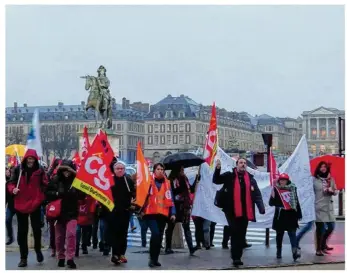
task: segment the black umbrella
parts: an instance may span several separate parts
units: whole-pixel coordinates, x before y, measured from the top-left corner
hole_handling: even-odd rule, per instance
[[[162,162],[164,165],[166,170],[170,170],[181,167],[182,166],[185,168],[196,166],[199,166],[206,161],[192,153],[184,152],[182,153],[178,153],[170,155],[164,158],[163,162]]]

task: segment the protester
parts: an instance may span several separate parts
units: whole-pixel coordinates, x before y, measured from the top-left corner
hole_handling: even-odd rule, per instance
[[[198,216],[194,216],[192,217],[195,227],[195,235],[197,247],[195,248],[200,249],[202,248],[200,247],[205,247],[206,250],[209,250],[211,246],[210,245],[210,230],[211,222],[208,220]]]
[[[92,225],[94,221],[94,216],[96,208],[96,202],[92,197],[88,195],[84,200],[80,200],[79,203],[79,209],[77,221],[76,242],[76,247],[75,256],[77,257],[79,256],[79,252],[81,239],[82,237],[82,253],[84,254],[88,254],[88,245],[90,244],[90,240],[92,232]]]
[[[330,167],[327,162],[322,161],[318,165],[315,171],[314,176],[313,184],[315,196],[316,227],[316,245],[317,243],[316,252],[316,256],[324,256],[324,253],[329,255],[329,251],[333,250],[333,247],[328,247],[327,242],[331,235],[335,227],[335,221],[333,201],[333,196],[338,194],[338,190],[336,189],[336,185],[334,180],[330,174]]]
[[[291,182],[289,176],[283,172],[279,177],[276,183],[275,187],[273,187],[269,203],[270,206],[275,206],[275,212],[273,220],[273,224],[272,228],[276,231],[276,239],[277,253],[276,255],[278,259],[282,259],[282,245],[284,233],[286,230],[289,237],[291,245],[293,258],[295,262],[301,256],[297,248],[296,231],[299,227],[298,222],[302,218],[302,214],[300,204],[297,193],[297,189],[294,183]]]
[[[49,234],[50,242],[49,247],[51,250],[51,257],[55,257],[56,255],[55,236],[55,220],[47,220],[48,225],[49,229]],[[48,170],[47,174],[49,182],[51,182],[56,174],[59,166],[62,162],[62,160],[58,158],[55,158],[50,167]]]
[[[176,213],[174,204],[172,198],[173,194],[171,189],[170,182],[164,175],[164,166],[160,163],[156,163],[153,167],[153,178],[147,201],[144,206],[143,216],[143,220],[145,221],[151,232],[150,246],[149,251],[150,253],[148,266],[151,267],[161,266],[158,260],[159,258],[161,243],[165,227],[165,226],[169,218],[173,222],[176,220],[175,215]]]
[[[34,238],[34,247],[36,254],[37,260],[40,264],[44,259],[41,249],[41,206],[45,198],[44,192],[48,182],[48,180],[44,170],[40,167],[36,150],[28,149],[25,154],[21,164],[15,168],[13,172],[7,187],[8,191],[14,195],[14,206],[17,217],[18,231],[17,238],[20,250],[20,260],[18,267],[27,267],[28,247],[28,218],[30,215],[30,219]]]
[[[55,240],[58,262],[58,267],[65,267],[65,259],[67,259],[67,266],[71,269],[76,269],[76,265],[74,261],[74,258],[76,250],[76,233],[77,221],[79,206],[79,200],[83,200],[85,198],[85,194],[71,186],[76,175],[75,166],[71,160],[63,160],[61,164],[57,169],[57,173],[50,184],[46,193],[48,201],[61,200],[61,212],[55,222]],[[66,252],[64,251],[66,246]]]
[[[234,168],[232,173],[229,171],[221,174],[221,163],[219,159],[217,161],[216,168],[213,177],[213,183],[218,184],[223,184],[224,189],[222,198],[223,208],[226,218],[230,227],[232,248],[231,249],[231,255],[234,266],[237,267],[244,264],[241,260],[244,246],[246,239],[246,234],[249,221],[256,221],[255,216],[255,203],[257,206],[260,214],[265,214],[265,209],[260,191],[256,182],[252,175],[246,171],[246,160],[243,158],[239,158],[236,162],[236,168]]]
[[[176,223],[181,221],[186,241],[189,249],[190,255],[193,255],[197,248],[193,246],[192,236],[191,234],[190,225],[191,211],[193,202],[192,195],[195,191],[195,187],[198,180],[198,175],[193,184],[194,185],[190,185],[187,177],[184,172],[184,167],[172,170],[169,176],[169,178],[171,185],[176,213],[176,221],[174,222],[169,220],[167,224],[167,228],[165,233],[166,237],[166,246],[165,253],[170,254],[174,253],[171,247],[173,231]]]
[[[11,245],[14,241],[13,230],[12,221],[13,223],[13,218],[15,214],[14,201],[13,195],[8,191],[6,190],[6,224],[7,236],[8,238],[6,242],[6,245]],[[10,168],[6,167],[5,172],[6,185],[6,189],[7,189],[11,176],[11,172],[13,168]]]
[[[135,199],[136,195],[134,183],[130,176],[126,175],[125,170],[125,165],[121,162],[116,162],[112,161],[110,168],[114,175],[114,186],[111,187],[114,204],[115,205],[113,211],[107,214],[106,219],[108,230],[107,234],[108,234],[112,248],[112,256],[111,260],[114,264],[118,265],[122,263],[128,263],[125,255],[127,248],[127,240],[129,224],[131,212],[131,203],[133,199]]]

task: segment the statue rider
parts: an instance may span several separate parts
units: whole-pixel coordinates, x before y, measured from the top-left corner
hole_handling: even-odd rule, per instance
[[[105,67],[101,65],[98,69],[97,71],[98,75],[97,79],[97,83],[100,89],[100,93],[102,101],[102,110],[106,111],[111,103],[111,99],[110,90],[108,89],[110,85],[110,82],[106,75],[106,69]]]

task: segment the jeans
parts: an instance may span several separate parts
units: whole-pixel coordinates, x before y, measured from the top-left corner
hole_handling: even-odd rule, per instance
[[[161,242],[163,237],[164,230],[167,222],[167,217],[166,217],[159,215],[151,215],[150,214],[151,218],[144,219],[151,232],[150,246],[149,250],[150,254],[150,258],[153,262],[157,262],[159,258],[161,246]]]
[[[12,224],[13,218],[15,214],[15,211],[7,207],[6,212],[6,223],[7,235],[9,239],[9,240],[13,240],[13,228]]]
[[[142,247],[146,247],[147,241],[147,231],[149,227],[147,223],[148,222],[141,219],[139,219],[139,223],[141,228],[141,235]]]
[[[172,237],[174,228],[176,224],[175,222],[169,221],[167,227],[165,234],[166,236],[166,249],[171,249]],[[186,223],[182,224],[186,241],[189,249],[191,252],[193,249],[193,245],[191,232],[190,227],[190,221],[187,222],[189,223]]]
[[[282,248],[282,244],[285,230],[277,230],[276,233],[276,240],[277,250],[281,250]],[[289,237],[292,249],[296,249],[298,245],[297,242],[296,231],[294,230],[292,231],[287,231],[287,233]]]
[[[332,233],[335,228],[335,223],[333,222],[325,222],[327,223],[321,222],[316,222],[316,235],[317,245],[316,252],[324,250],[327,246],[327,241],[330,237]]]
[[[130,228],[131,228],[135,227],[134,216],[134,214],[131,214],[130,217]]]
[[[299,246],[300,241],[303,236],[313,227],[314,221],[310,221],[312,222],[308,222],[302,229],[300,229],[296,236],[296,238],[298,246]]]

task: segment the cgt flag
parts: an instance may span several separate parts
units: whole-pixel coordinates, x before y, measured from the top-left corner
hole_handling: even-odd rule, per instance
[[[210,124],[205,146],[204,153],[203,157],[208,165],[213,168],[214,159],[216,155],[217,151],[218,143],[217,129],[217,125],[216,108],[215,103],[213,103],[211,114]]]
[[[114,184],[113,178],[109,168],[110,161],[109,163],[108,158],[110,157],[105,154],[105,148],[100,138],[96,138],[92,145],[89,149],[86,156],[81,164],[81,165],[73,182],[72,186],[76,188],[89,195],[112,211],[114,207],[114,202],[112,193],[111,188]],[[107,139],[101,139],[107,142],[106,147],[108,143]]]
[[[136,199],[135,204],[139,206],[139,207],[143,207],[147,197],[150,185],[151,177],[149,170],[148,164],[142,152],[141,146],[140,142],[138,142],[137,149],[137,157],[136,161],[137,165],[137,174]]]

